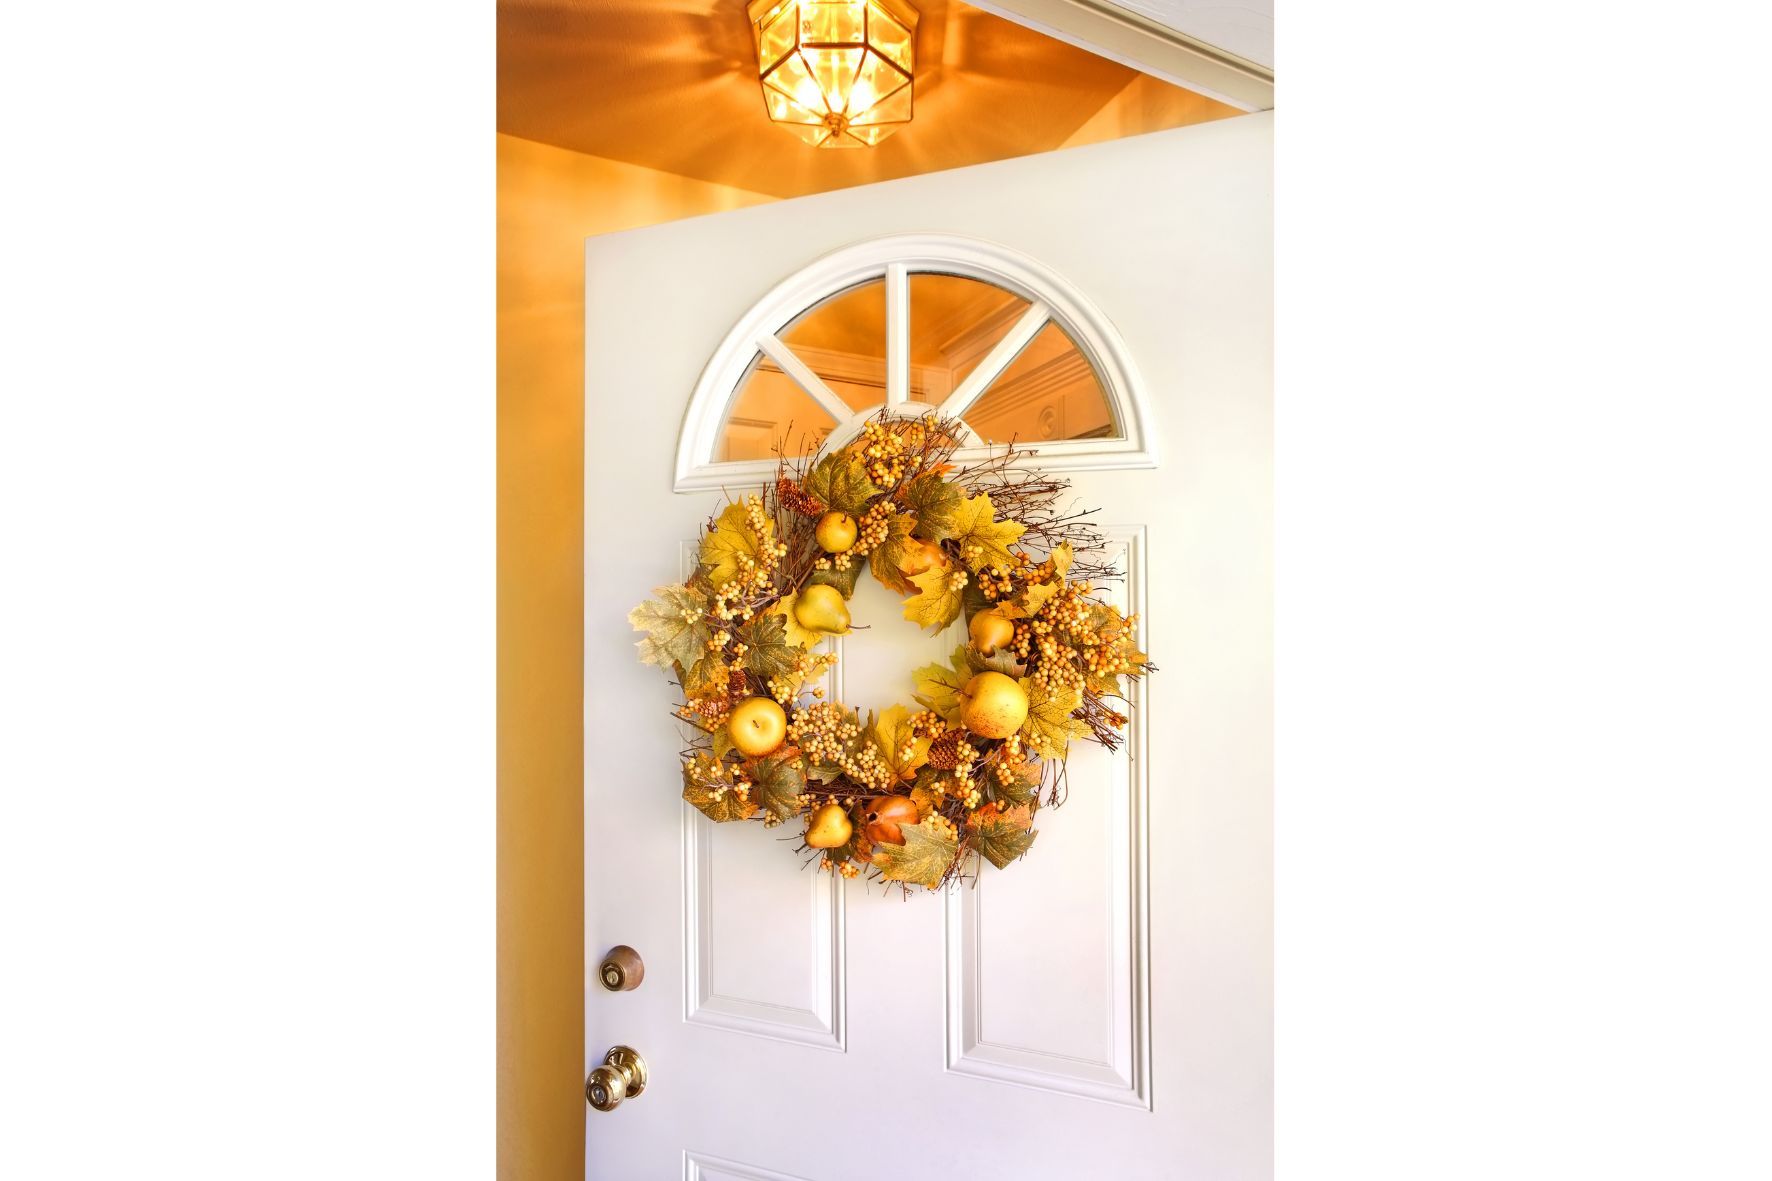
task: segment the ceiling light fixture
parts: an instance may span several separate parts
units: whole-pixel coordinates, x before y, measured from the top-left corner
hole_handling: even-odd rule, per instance
[[[811,144],[823,148],[874,146],[911,120],[915,35],[918,13],[900,0],[751,0],[747,10],[755,34],[760,76],[768,116]]]

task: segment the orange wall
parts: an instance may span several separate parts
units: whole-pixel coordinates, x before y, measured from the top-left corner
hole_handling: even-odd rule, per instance
[[[584,1165],[581,734],[583,241],[587,236],[760,203],[773,198],[500,135],[497,139],[498,549],[498,1172],[502,1181],[582,1181]]]
[[[1147,75],[1139,74],[1061,145],[1068,148],[1240,115],[1241,111],[1196,93],[1169,84]]]

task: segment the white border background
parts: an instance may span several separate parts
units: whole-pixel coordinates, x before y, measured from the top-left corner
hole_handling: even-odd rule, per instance
[[[0,878],[0,1175],[16,1178],[489,1178],[494,1160],[494,30],[492,5],[309,4],[298,7],[173,3],[7,6],[0,17],[1,221],[0,227]]]
[[[114,5],[10,5],[0,35],[6,185],[0,293],[0,886],[6,996],[0,1008],[0,1172],[21,1177],[487,1177],[493,1158],[493,9]],[[1280,12],[1279,1159],[1282,1178],[1763,1177],[1772,1072],[1769,815],[1769,232],[1762,6],[1537,5],[1528,13],[1369,2]]]

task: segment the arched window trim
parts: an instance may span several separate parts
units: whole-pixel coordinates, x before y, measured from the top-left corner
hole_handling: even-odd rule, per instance
[[[909,404],[909,276],[914,272],[939,272],[987,281],[1013,292],[1031,303],[1021,319],[939,408],[960,418],[1048,321],[1059,323],[1093,367],[1122,437],[1035,442],[1041,466],[1050,470],[1095,470],[1155,467],[1157,460],[1143,384],[1121,338],[1106,317],[1072,284],[1043,264],[999,244],[957,235],[908,233],[850,245],[817,260],[777,285],[733,327],[704,368],[691,397],[679,439],[674,488],[681,493],[765,483],[775,472],[775,460],[715,460],[734,391],[753,358],[760,350],[832,415],[837,424],[830,441],[839,444],[860,431],[862,424],[882,407]],[[854,412],[780,341],[778,332],[821,300],[861,283],[885,279],[887,402]],[[960,451],[961,461],[985,457],[991,449],[983,444]]]

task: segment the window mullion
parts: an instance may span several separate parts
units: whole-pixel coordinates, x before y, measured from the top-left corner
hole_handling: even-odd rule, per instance
[[[774,333],[762,333],[755,342],[759,350],[775,362],[779,368],[828,413],[836,423],[843,423],[852,413],[849,406]]]
[[[1035,301],[1010,330],[942,404],[938,412],[944,417],[961,418],[993,381],[1005,371],[1015,358],[1044,327],[1051,318],[1051,309],[1043,302]]]
[[[909,291],[907,267],[901,263],[888,264],[885,272],[886,400],[889,407],[907,402],[909,395],[909,356],[910,352]]]

